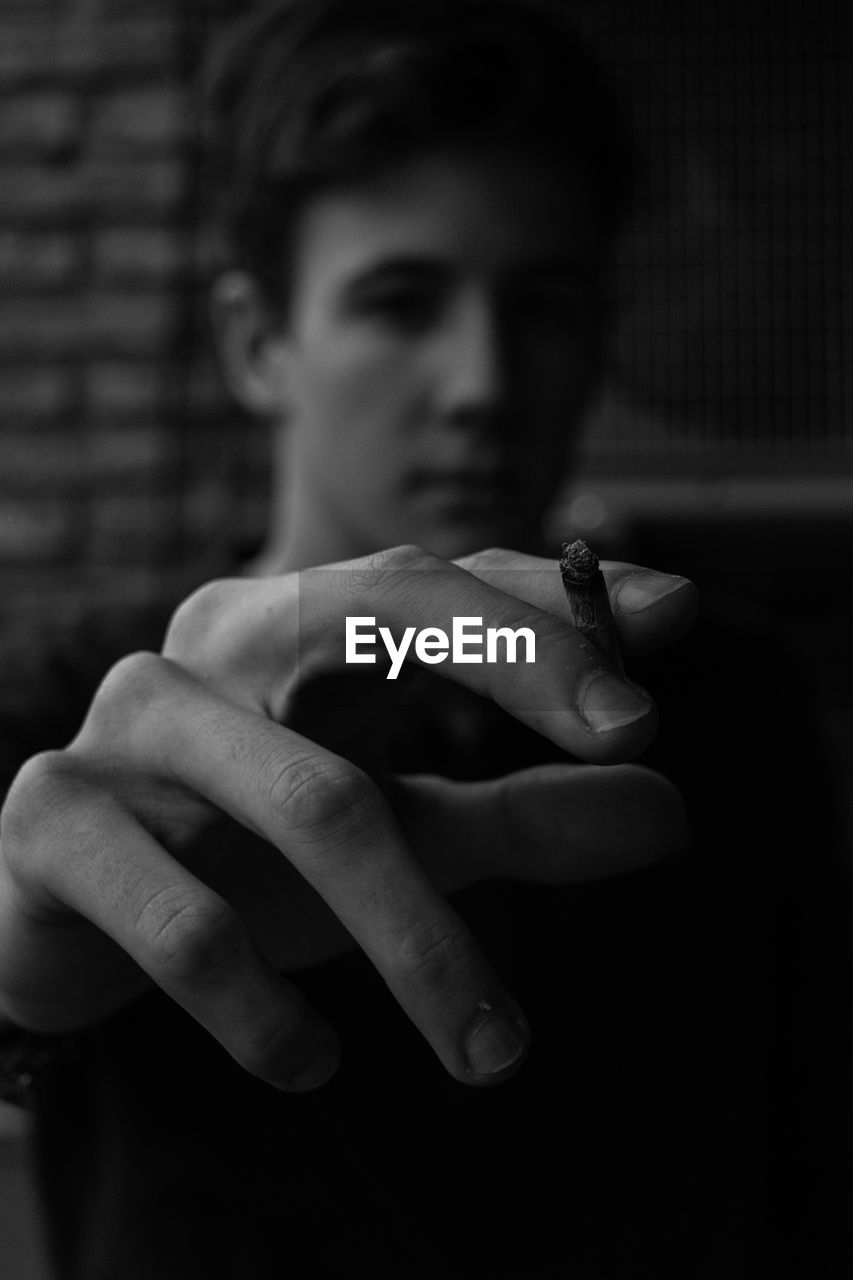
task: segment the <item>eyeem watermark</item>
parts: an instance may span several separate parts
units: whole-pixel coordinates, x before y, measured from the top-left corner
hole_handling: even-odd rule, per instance
[[[414,654],[420,662],[431,665],[440,663],[449,657],[455,663],[479,663],[516,662],[519,640],[524,641],[524,662],[535,663],[535,632],[530,628],[489,627],[483,630],[482,617],[453,617],[451,638],[442,628],[428,627],[419,631],[413,626],[406,628],[398,646],[389,628],[380,625],[377,632],[392,662],[386,678],[396,680],[414,640]],[[373,664],[377,661],[376,653],[362,651],[368,646],[376,647],[377,636],[374,616],[346,616],[345,663]]]

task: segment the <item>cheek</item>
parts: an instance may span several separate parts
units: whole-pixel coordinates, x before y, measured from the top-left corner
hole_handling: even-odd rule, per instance
[[[312,421],[313,429],[320,435],[334,435],[344,450],[351,444],[363,444],[369,440],[379,445],[392,447],[395,441],[404,437],[420,414],[425,397],[414,363],[398,353],[360,341],[330,348],[305,364],[298,382],[296,395],[297,413]]]

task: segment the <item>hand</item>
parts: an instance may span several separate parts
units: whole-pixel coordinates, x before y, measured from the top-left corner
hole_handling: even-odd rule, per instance
[[[284,1089],[312,1088],[332,1075],[339,1055],[335,1034],[278,969],[315,961],[354,937],[451,1074],[472,1085],[501,1081],[520,1063],[527,1037],[524,1018],[440,889],[498,873],[558,882],[618,871],[673,851],[684,837],[678,794],[661,777],[634,766],[553,766],[467,787],[432,778],[390,780],[382,760],[382,719],[398,687],[378,667],[356,682],[344,714],[310,692],[340,668],[344,616],[374,616],[396,634],[406,626],[451,628],[452,616],[481,616],[485,626],[534,627],[538,660],[531,666],[442,664],[437,673],[493,700],[582,760],[621,762],[643,750],[655,732],[655,712],[648,695],[618,678],[568,624],[559,576],[552,564],[507,552],[485,552],[451,565],[410,547],[377,556],[281,578],[212,583],[188,599],[174,617],[161,655],[133,654],[109,672],[77,737],[66,750],[35,757],[19,774],[2,813],[0,856],[0,1008],[24,1026],[47,1031],[83,1025],[126,1003],[152,980],[200,1021],[244,1067]],[[628,566],[604,566],[625,652],[656,648],[687,628],[696,609],[691,584]],[[240,842],[222,821],[224,814],[245,833]]]

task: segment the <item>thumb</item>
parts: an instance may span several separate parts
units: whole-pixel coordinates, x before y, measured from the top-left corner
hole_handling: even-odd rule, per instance
[[[460,783],[429,775],[408,775],[395,779],[394,806],[410,847],[439,887],[449,893],[483,878],[506,877],[547,884],[580,882],[628,872],[684,850],[689,838],[684,802],[675,786],[658,773],[634,764],[607,766],[557,764],[540,766],[484,782]]]

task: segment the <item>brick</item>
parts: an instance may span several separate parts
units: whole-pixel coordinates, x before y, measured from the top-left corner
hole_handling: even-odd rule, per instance
[[[89,310],[91,319],[93,343],[98,345],[105,353],[129,353],[135,355],[171,354],[174,344],[176,313],[175,301],[161,293],[135,294],[105,294],[92,297]]]
[[[34,356],[78,358],[97,352],[105,357],[113,355],[138,355],[142,357],[165,353],[172,345],[174,333],[174,312],[169,299],[159,294],[114,295],[106,294],[80,297],[60,295],[48,300],[25,298],[0,301],[0,361],[11,361],[20,357]]]
[[[0,494],[17,496],[32,493],[40,497],[50,494],[67,494],[72,487],[78,487],[87,477],[87,457],[79,433],[70,430],[54,431],[4,432],[0,472]]]
[[[125,84],[129,74],[137,73],[149,78],[154,75],[159,79],[180,73],[182,53],[181,44],[181,7],[176,5],[173,0],[164,0],[158,13],[154,4],[147,2],[138,6],[138,16],[122,2],[117,8],[115,18],[111,15],[96,23],[99,68],[105,80],[112,82],[120,78]]]
[[[191,415],[205,419],[233,413],[233,404],[215,360],[212,357],[196,363],[190,373],[188,381],[188,398]]]
[[[77,390],[75,377],[71,371],[64,367],[51,367],[45,361],[31,367],[0,368],[0,430],[20,421],[35,421],[64,416],[72,412],[77,403]]]
[[[85,614],[85,598],[86,574],[82,568],[70,562],[50,562],[45,565],[34,559],[28,563],[14,562],[0,563],[0,633],[9,643],[9,652],[22,652],[20,647],[32,643],[34,637],[42,633],[50,637],[67,630]]]
[[[200,217],[195,230],[196,247],[195,252],[198,274],[207,280],[227,267],[230,255],[223,233],[220,227],[209,222],[202,222]]]
[[[200,555],[209,555],[212,547],[219,548],[220,561],[224,563],[233,552],[235,546],[246,541],[259,541],[266,528],[268,517],[268,483],[254,493],[250,501],[244,503],[235,483],[233,475],[226,475],[221,467],[219,472],[198,478],[185,489],[183,500],[183,532],[187,543]]]
[[[70,235],[0,231],[0,289],[12,291],[45,291],[66,289],[79,283],[82,278],[84,261],[84,250],[81,238]]]
[[[86,183],[91,206],[97,217],[133,223],[176,215],[187,190],[188,170],[185,163],[178,157],[159,157],[135,162],[92,160],[87,167]]]
[[[180,455],[179,442],[176,435],[161,427],[120,427],[90,431],[86,443],[89,476],[96,489],[105,482],[128,481],[149,483],[164,479],[174,470]]]
[[[175,401],[171,383],[167,383],[163,362],[147,362],[139,360],[110,361],[99,360],[88,363],[85,379],[86,413],[92,420],[150,418],[166,410]]]
[[[120,15],[131,16],[142,14],[168,14],[174,10],[174,0],[92,0],[89,7],[91,13],[99,19],[109,18]]]
[[[63,156],[74,150],[81,140],[83,124],[83,104],[81,96],[66,92],[46,91],[39,93],[32,93],[0,103],[0,157],[5,158],[23,155],[30,158]]]
[[[55,15],[66,12],[69,6],[69,0],[3,0],[3,9],[5,18],[12,16],[37,15],[40,19],[45,15]]]
[[[90,200],[87,176],[79,165],[49,165],[6,164],[4,168],[3,180],[0,184],[0,225],[7,227],[53,226],[67,229],[80,223],[85,216]]]
[[[43,84],[54,85],[59,74],[65,78],[91,73],[93,52],[90,40],[84,40],[82,31],[71,31],[60,21],[34,23],[23,18],[19,21],[9,20],[4,21],[0,46],[0,80],[8,90]]]
[[[0,559],[22,561],[45,560],[67,560],[73,553],[76,534],[76,512],[74,504],[56,499],[17,501],[6,498],[0,501]]]
[[[154,157],[122,162],[90,159],[80,163],[40,165],[6,163],[0,190],[0,226],[12,229],[55,228],[65,230],[84,225],[90,220],[138,224],[177,216],[187,188],[188,170],[181,158]]]
[[[125,560],[140,560],[147,563],[153,563],[164,557],[173,546],[180,529],[180,505],[177,498],[159,493],[127,493],[119,496],[103,496],[92,504],[85,551],[87,559],[93,562],[110,563]]]
[[[122,155],[131,149],[163,151],[176,148],[183,142],[187,133],[186,109],[183,96],[178,88],[160,84],[153,87],[144,87],[121,93],[115,92],[97,101],[94,106],[89,135],[89,146],[95,155]]]
[[[58,81],[69,87],[91,88],[93,83],[104,83],[121,78],[169,74],[177,71],[179,56],[175,17],[132,17],[94,23],[85,17],[76,20],[33,23],[25,20],[4,22],[0,42],[0,81],[7,91],[42,85],[54,89]]]
[[[114,619],[126,607],[149,603],[162,598],[162,570],[156,565],[127,563],[117,566],[113,564],[98,564],[89,566],[88,577],[94,609],[106,608]],[[182,597],[179,593],[175,598],[176,602]]]
[[[102,231],[96,236],[92,250],[93,276],[98,283],[149,284],[164,284],[188,274],[192,267],[187,237],[178,231],[159,227],[147,229],[125,228]]]

